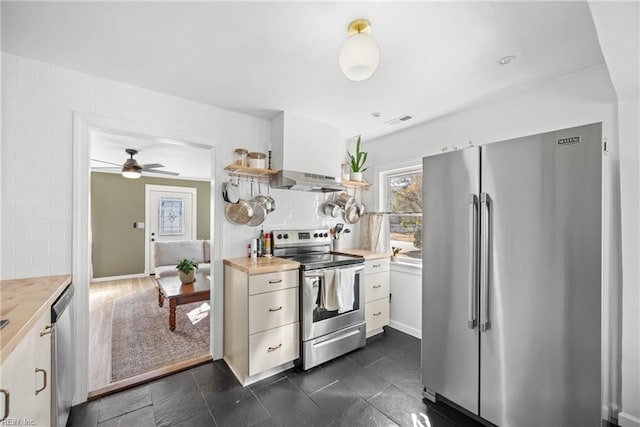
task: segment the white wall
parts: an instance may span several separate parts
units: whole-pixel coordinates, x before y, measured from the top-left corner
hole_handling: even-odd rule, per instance
[[[603,273],[605,284],[604,300],[605,312],[618,313],[619,280],[617,273],[619,269],[620,247],[619,235],[609,231],[618,230],[619,204],[616,99],[605,64],[591,67],[518,92],[513,92],[491,102],[424,123],[402,131],[373,140],[365,142],[364,150],[369,152],[371,167],[365,178],[376,183],[374,190],[367,195],[370,206],[378,206],[379,192],[375,178],[380,171],[391,167],[404,166],[412,162],[419,165],[422,157],[440,152],[445,147],[454,146],[463,147],[472,142],[477,145],[595,122],[603,122],[604,133],[608,141],[609,154],[607,167],[612,178],[605,189],[604,203],[613,224],[605,228],[605,269]],[[421,331],[421,317],[414,314],[421,311],[421,271],[404,266],[392,266],[391,281],[392,302],[391,307],[391,322],[407,331]],[[606,389],[604,393],[606,403],[616,394],[610,389],[618,387],[615,362],[618,357],[616,343],[609,343],[610,337],[615,338],[619,332],[615,330],[610,334],[605,334],[603,345],[606,349],[603,360]],[[606,318],[602,329],[606,331],[613,327]]]
[[[622,347],[621,352],[622,402],[619,422],[622,427],[640,426],[640,223],[640,101],[638,97],[620,99],[618,106],[620,145],[620,173],[622,202],[621,206],[622,238],[622,274],[623,278],[622,295]]]

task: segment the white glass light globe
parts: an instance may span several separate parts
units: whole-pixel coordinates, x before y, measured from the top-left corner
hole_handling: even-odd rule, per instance
[[[349,79],[353,81],[362,81],[367,79],[373,75],[377,68],[379,63],[379,49],[377,44],[373,37],[365,33],[358,33],[350,36],[343,44],[340,51],[339,60],[340,67],[344,75]]]

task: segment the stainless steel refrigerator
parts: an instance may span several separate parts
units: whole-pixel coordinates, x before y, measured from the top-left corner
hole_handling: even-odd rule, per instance
[[[599,426],[601,417],[601,256],[602,131],[601,123],[597,123],[434,155],[423,159],[423,265],[422,378],[426,397],[432,400],[443,398],[492,423],[504,426]]]

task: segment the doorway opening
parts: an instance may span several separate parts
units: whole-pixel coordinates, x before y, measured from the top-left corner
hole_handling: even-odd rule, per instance
[[[207,242],[208,264],[215,255],[212,247],[213,201],[211,197],[215,151],[214,147],[193,143],[159,132],[141,132],[134,124],[107,119],[112,126],[86,126],[85,131],[88,180],[86,199],[88,203],[87,263],[86,300],[79,294],[77,311],[78,329],[85,309],[88,328],[86,354],[88,375],[78,379],[90,399],[211,360],[213,347],[213,315],[209,296],[192,304],[179,305],[175,310],[176,328],[170,331],[171,303],[160,300],[159,284],[154,276],[153,247],[150,237],[193,242]],[[171,171],[171,177],[143,169],[141,179],[126,179],[121,174],[126,148],[138,151],[136,158],[141,164],[153,163],[155,168],[161,167]],[[213,298],[214,290],[210,277],[215,271],[211,267],[207,272],[207,280],[200,283]],[[156,200],[149,200],[147,188],[169,190]],[[200,166],[205,165],[206,176],[197,173],[199,162],[193,159],[200,159]],[[89,121],[105,123],[101,118],[91,117]],[[187,195],[187,200],[179,198],[178,193]],[[155,208],[147,207],[150,202],[156,202]],[[157,231],[151,236],[151,223]],[[74,276],[75,283],[83,282]],[[164,202],[162,210],[157,205]]]

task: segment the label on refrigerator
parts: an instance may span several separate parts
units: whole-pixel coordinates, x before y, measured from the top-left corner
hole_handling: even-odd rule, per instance
[[[570,144],[579,143],[581,142],[581,136],[575,136],[573,137],[558,139],[557,142],[558,145],[566,145]]]

